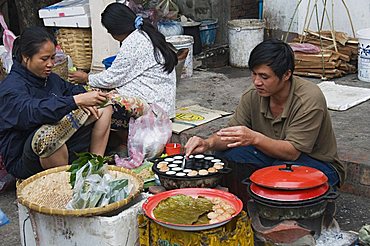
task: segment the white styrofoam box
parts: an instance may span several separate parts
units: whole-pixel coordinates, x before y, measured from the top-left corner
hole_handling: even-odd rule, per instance
[[[137,221],[137,215],[142,212],[142,205],[149,195],[146,193],[142,193],[134,201],[130,203],[131,206],[121,212],[117,215],[110,217],[97,216],[89,217],[59,216],[55,216],[43,214],[34,211],[30,211],[24,206],[18,203],[20,233],[22,246],[44,246],[57,245],[70,246],[74,245],[85,246],[101,246],[105,245],[114,246],[124,245],[139,246],[139,233]]]
[[[46,18],[43,19],[44,24],[45,26],[64,27],[72,27],[83,28],[87,28],[91,26],[91,19],[89,15],[85,14],[83,15],[72,16],[66,17]]]
[[[88,14],[90,13],[89,6],[89,0],[65,0],[60,2],[46,7],[41,9],[38,11],[40,19],[41,18],[48,18],[63,17],[81,15]]]

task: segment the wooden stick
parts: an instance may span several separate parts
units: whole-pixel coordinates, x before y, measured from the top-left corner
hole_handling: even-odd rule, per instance
[[[304,31],[311,35],[316,37],[320,37],[320,34],[317,33],[309,30],[306,30]],[[358,44],[358,41],[354,40],[348,40],[347,43],[352,44]],[[333,39],[329,37],[323,36],[321,36],[323,40],[324,39],[329,40],[329,41],[333,41]]]

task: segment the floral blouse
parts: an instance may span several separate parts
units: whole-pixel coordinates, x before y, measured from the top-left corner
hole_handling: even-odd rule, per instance
[[[154,54],[154,48],[148,35],[144,32],[140,30],[135,30],[123,41],[115,60],[110,68],[99,73],[89,75],[89,86],[105,89],[116,89],[121,96],[126,97],[137,97],[142,99],[149,103],[155,103],[162,107],[171,119],[175,116],[176,84],[176,80],[175,69],[169,74],[163,70],[162,64],[157,63]],[[163,56],[159,54],[161,62],[164,62]]]

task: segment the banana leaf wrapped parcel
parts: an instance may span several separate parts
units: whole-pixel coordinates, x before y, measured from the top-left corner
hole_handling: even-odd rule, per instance
[[[74,162],[69,170],[71,173],[71,177],[70,181],[73,188],[73,195],[66,207],[68,209],[80,209],[98,207],[104,206],[109,204],[126,198],[131,191],[133,185],[129,183],[129,180],[125,178],[121,179],[115,179],[108,173],[106,161],[103,157],[94,155],[89,153],[79,154],[79,158]]]

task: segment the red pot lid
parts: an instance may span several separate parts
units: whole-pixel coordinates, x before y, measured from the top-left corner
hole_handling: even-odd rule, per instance
[[[323,185],[313,188],[309,189],[305,189],[304,191],[300,190],[280,190],[265,188],[252,183],[250,186],[250,190],[256,195],[263,198],[276,201],[303,201],[319,197],[326,193],[328,191],[329,187],[328,183],[324,183]]]
[[[251,175],[250,180],[254,183],[260,186],[272,189],[293,190],[297,190],[308,189],[320,186],[327,182],[329,180],[324,173],[314,168],[309,167],[305,166],[300,166],[288,164],[283,165],[272,166],[260,169],[256,171]]]

